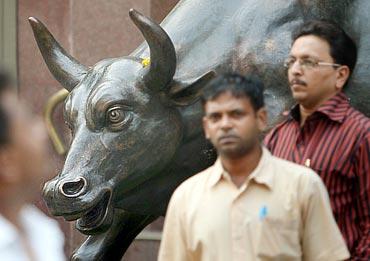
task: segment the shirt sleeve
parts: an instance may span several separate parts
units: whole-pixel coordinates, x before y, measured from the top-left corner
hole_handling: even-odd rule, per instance
[[[158,261],[185,261],[189,260],[186,245],[185,230],[184,223],[182,219],[184,216],[181,211],[184,207],[180,195],[180,191],[175,191],[170,201],[168,206],[163,229],[162,238],[159,251]]]
[[[352,260],[356,261],[359,260],[370,260],[370,194],[370,138],[370,131],[365,138],[364,142],[362,142],[356,155],[355,170],[357,174],[358,182],[358,198],[357,196],[356,201],[358,212],[358,220],[360,228],[359,232],[360,235],[357,246],[355,246],[354,254],[352,252]]]
[[[304,197],[302,217],[303,226],[302,243],[302,248],[303,260],[312,261],[334,261],[345,260],[350,257],[344,240],[333,216],[327,191],[323,183],[317,174],[311,172],[307,174],[313,176],[313,182],[311,179],[308,185],[304,186],[305,190]]]

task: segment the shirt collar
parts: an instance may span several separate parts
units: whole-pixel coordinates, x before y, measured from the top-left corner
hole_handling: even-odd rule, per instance
[[[324,115],[326,116],[333,121],[337,122],[342,123],[345,117],[350,106],[349,101],[347,97],[343,92],[339,92],[339,93],[332,97],[326,101],[319,107],[315,113],[319,113]],[[300,120],[299,105],[300,104],[296,104],[291,110],[290,113],[290,117],[298,121]]]
[[[260,160],[257,166],[249,176],[246,182],[253,179],[255,182],[266,185],[271,190],[273,186],[273,172],[270,168],[271,153],[264,147],[262,147],[262,155]],[[231,181],[228,173],[224,169],[221,162],[220,158],[218,158],[215,163],[213,167],[209,181],[209,186],[212,187],[219,183],[222,179],[226,179]]]

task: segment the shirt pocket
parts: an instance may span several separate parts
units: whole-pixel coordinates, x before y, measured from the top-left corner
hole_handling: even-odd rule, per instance
[[[265,217],[264,219],[254,222],[257,224],[250,224],[256,228],[256,242],[255,249],[257,257],[257,260],[266,261],[286,261],[301,260],[301,251],[299,231],[298,221],[294,220],[288,220],[274,219],[270,217]]]

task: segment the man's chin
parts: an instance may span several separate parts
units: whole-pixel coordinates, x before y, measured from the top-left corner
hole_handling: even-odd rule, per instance
[[[307,98],[307,97],[306,93],[302,92],[293,92],[292,95],[294,99],[297,103],[301,103],[304,102]]]
[[[248,153],[248,150],[245,148],[241,148],[237,146],[230,146],[232,145],[227,146],[225,145],[218,149],[219,154],[223,157],[228,158],[238,158],[242,157]]]

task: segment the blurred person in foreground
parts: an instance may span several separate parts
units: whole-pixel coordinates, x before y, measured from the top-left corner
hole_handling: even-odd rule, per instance
[[[203,125],[206,137],[211,141],[218,153],[218,158],[213,166],[187,180],[176,189],[170,201],[167,211],[159,254],[159,261],[182,261],[269,260],[284,260],[327,261],[344,260],[350,256],[332,214],[327,191],[318,175],[308,168],[272,156],[268,150],[261,145],[261,133],[266,128],[267,116],[263,99],[263,84],[258,78],[247,76],[232,75],[220,76],[205,87],[202,98],[204,110]]]
[[[16,91],[7,73],[0,69],[0,260],[9,261],[52,261],[65,260],[64,251],[64,237],[56,222],[46,216],[32,204],[40,194],[43,182],[47,179],[51,172],[47,164],[48,160],[47,149],[47,132],[41,119],[32,114],[27,106],[18,99]]]

